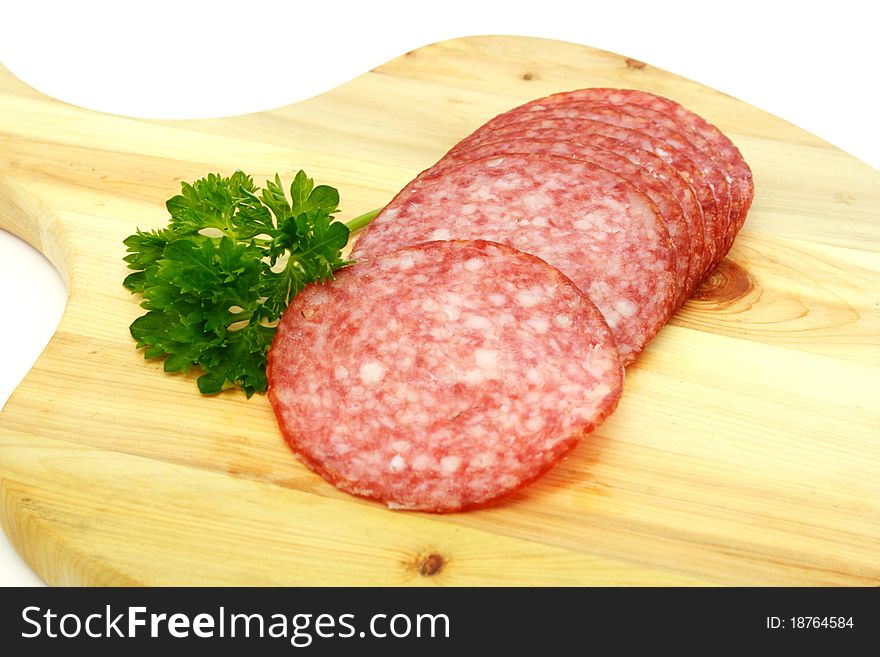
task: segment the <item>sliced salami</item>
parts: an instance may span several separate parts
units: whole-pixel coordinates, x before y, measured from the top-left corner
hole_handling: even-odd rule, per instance
[[[726,236],[730,210],[730,192],[726,177],[711,157],[692,144],[682,133],[668,128],[643,116],[628,113],[619,107],[608,105],[598,106],[593,103],[580,101],[560,103],[546,106],[537,105],[527,110],[523,108],[497,118],[485,125],[487,129],[476,143],[495,140],[492,135],[503,129],[508,135],[519,130],[550,125],[553,120],[567,121],[572,129],[578,130],[578,121],[582,124],[580,130],[601,132],[592,122],[603,123],[635,132],[652,140],[653,148],[649,149],[680,171],[688,171],[688,176],[698,194],[704,209],[709,211],[710,222],[711,254],[710,263],[715,263],[717,253]],[[700,171],[700,178],[692,179],[690,172],[695,168]],[[452,150],[459,149],[463,144]]]
[[[499,242],[540,257],[563,272],[600,308],[615,336],[623,365],[631,364],[673,311],[676,303],[675,254],[664,222],[652,201],[619,176],[594,164],[553,155],[511,154],[471,160],[455,167],[414,179],[384,210],[355,245],[352,258],[375,256],[421,242],[444,239],[483,239]]]
[[[687,224],[691,242],[691,258],[688,275],[688,282],[685,297],[689,296],[698,284],[707,265],[704,244],[704,226],[706,221],[703,210],[691,184],[677,171],[662,158],[655,154],[630,143],[604,134],[587,133],[573,141],[582,140],[625,157],[640,169],[664,184],[675,197],[681,206]]]
[[[332,283],[309,286],[291,302],[281,321],[269,357],[269,396],[285,437],[307,465],[344,491],[382,501],[393,508],[446,512],[488,504],[524,486],[552,466],[613,411],[621,394],[622,370],[611,333],[598,310],[570,280],[538,258],[495,243],[476,241],[444,241],[426,243],[371,259],[339,271]]]
[[[753,200],[754,188],[752,172],[739,150],[727,136],[716,127],[697,114],[671,99],[636,90],[624,89],[589,89],[574,92],[575,97],[587,96],[591,98],[601,97],[605,102],[639,108],[648,117],[664,116],[674,120],[689,137],[697,136],[703,141],[694,141],[700,145],[711,145],[718,156],[717,160],[727,173],[731,189],[737,200],[736,208],[732,215],[721,257],[726,254],[743,223]]]
[[[698,271],[700,280],[705,274],[707,267],[714,257],[716,249],[716,224],[717,206],[712,188],[706,181],[699,167],[688,157],[664,142],[642,132],[617,126],[601,121],[566,118],[553,118],[522,125],[516,122],[499,126],[491,131],[482,129],[453,148],[444,158],[454,157],[459,152],[466,151],[483,144],[506,139],[551,139],[591,140],[596,135],[617,140],[629,145],[630,149],[627,155],[631,158],[644,163],[647,171],[655,176],[659,171],[647,157],[652,154],[655,160],[662,160],[667,168],[673,169],[692,187],[701,210],[699,216],[703,223],[700,233],[703,238],[702,265]],[[644,155],[635,155],[639,150]]]
[[[553,95],[524,104],[496,118],[501,124],[534,111],[542,112],[549,107],[566,106],[585,102],[618,106],[630,114],[635,114],[682,133],[699,149],[711,157],[724,173],[731,192],[731,210],[725,237],[714,260],[719,261],[728,251],[736,234],[742,226],[754,196],[754,185],[751,170],[740,152],[730,139],[716,127],[697,114],[671,99],[635,89],[588,88]]]
[[[698,261],[694,262],[694,255],[702,252],[702,242],[696,250],[691,243],[689,222],[686,218],[681,204],[665,182],[651,175],[643,168],[622,155],[599,146],[588,140],[561,140],[512,139],[478,145],[449,155],[432,168],[433,174],[457,166],[466,161],[494,155],[523,153],[556,155],[593,163],[615,173],[649,198],[657,207],[666,224],[675,251],[676,265],[677,305],[683,303],[697,276]]]

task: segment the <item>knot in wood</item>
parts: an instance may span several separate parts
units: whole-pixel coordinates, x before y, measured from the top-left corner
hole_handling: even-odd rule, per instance
[[[444,564],[444,560],[442,556],[436,553],[432,553],[422,559],[418,565],[418,570],[421,575],[426,577],[435,575],[437,573],[441,570]]]

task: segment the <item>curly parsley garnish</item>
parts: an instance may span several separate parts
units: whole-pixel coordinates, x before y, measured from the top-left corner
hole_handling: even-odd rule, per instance
[[[266,390],[266,358],[278,321],[290,300],[309,283],[331,279],[335,270],[351,263],[340,257],[351,233],[367,225],[379,211],[375,210],[346,223],[333,221],[340,202],[336,188],[315,184],[302,170],[296,174],[287,196],[278,175],[260,191],[249,176],[239,170],[229,177],[212,174],[191,184],[183,183],[181,193],[165,203],[172,220],[164,229],[137,232],[124,240],[128,253],[124,259],[135,272],[124,278],[124,287],[144,297],[141,306],[148,312],[131,323],[130,331],[147,359],[164,357],[165,372],[186,372],[195,365],[205,372],[197,379],[200,392],[210,395],[237,385],[249,396]]]

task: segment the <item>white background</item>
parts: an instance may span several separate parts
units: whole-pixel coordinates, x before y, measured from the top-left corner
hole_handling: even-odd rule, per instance
[[[251,112],[288,104],[324,91],[410,49],[443,39],[476,34],[524,34],[577,42],[623,54],[688,77],[777,114],[872,164],[880,167],[880,131],[878,127],[878,10],[867,1],[803,2],[734,0],[664,2],[639,0],[492,2],[450,0],[343,2],[339,0],[316,2],[165,2],[113,3],[32,1],[13,7],[4,2],[0,21],[0,62],[29,84],[62,100],[102,111],[152,117],[200,117]],[[30,247],[0,230],[0,404],[4,403],[50,338],[62,312],[67,294],[52,267]],[[42,583],[0,536],[0,585],[38,585]]]

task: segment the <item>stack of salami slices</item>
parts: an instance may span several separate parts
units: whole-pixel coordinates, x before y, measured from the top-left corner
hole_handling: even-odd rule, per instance
[[[735,145],[715,127],[674,101],[636,90],[584,89],[535,100],[490,120],[409,184],[388,205],[354,246],[355,265],[340,272],[332,283],[309,287],[293,301],[282,321],[269,360],[270,395],[285,437],[307,464],[343,490],[380,500],[392,507],[442,512],[486,505],[522,487],[550,467],[615,409],[622,388],[622,367],[631,364],[668,319],[728,252],[752,202],[752,174]]]

